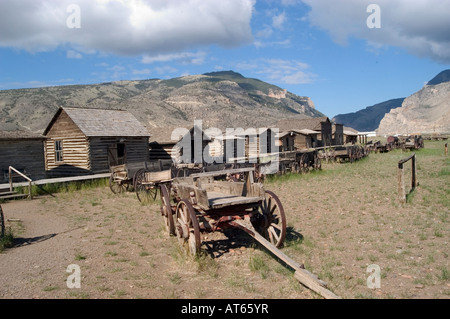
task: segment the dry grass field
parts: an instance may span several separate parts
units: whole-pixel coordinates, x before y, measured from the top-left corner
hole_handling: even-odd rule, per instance
[[[294,277],[293,273],[250,237],[237,230],[202,235],[203,254],[194,260],[187,257],[180,251],[176,238],[167,236],[159,210],[159,202],[149,205],[141,205],[133,192],[115,196],[106,186],[77,190],[71,189],[52,195],[41,195],[30,201],[15,201],[2,204],[7,225],[14,237],[12,247],[6,248],[0,253],[0,298],[219,298],[247,298],[308,299],[321,297],[300,284]],[[397,199],[397,162],[411,153],[398,150],[382,154],[373,154],[355,163],[324,163],[321,171],[303,175],[286,175],[267,180],[264,186],[278,195],[283,203],[288,223],[288,235],[282,251],[328,283],[328,288],[343,298],[431,298],[448,299],[450,295],[449,253],[450,156],[444,156],[444,142],[425,141],[425,149],[416,151],[419,186],[409,195],[405,204],[400,204]],[[68,289],[66,268],[72,264],[79,265],[81,274],[81,288]],[[368,266],[374,264],[380,267],[380,287],[371,290],[366,281],[372,273],[367,272]]]

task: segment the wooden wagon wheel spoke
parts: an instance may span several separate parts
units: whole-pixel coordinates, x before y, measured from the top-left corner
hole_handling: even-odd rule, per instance
[[[280,237],[275,230],[273,226],[268,228],[269,237],[271,238],[271,242],[278,242],[280,239]]]
[[[146,168],[142,168],[135,172],[133,179],[134,181],[134,187],[137,197],[139,201],[146,204],[156,199],[157,193],[157,188],[153,186],[155,185],[150,185],[146,184],[146,178],[145,176],[146,172]]]
[[[0,206],[0,239],[4,237],[5,233],[5,227],[4,216],[3,211],[1,205]]]
[[[175,232],[181,247],[192,256],[197,255],[200,251],[201,244],[199,223],[198,222],[195,211],[191,203],[185,200],[181,200],[177,206],[176,213],[176,217]]]
[[[308,172],[309,168],[309,164],[308,155],[303,153],[300,159],[300,163],[299,164],[301,172],[304,173]]]
[[[252,223],[256,230],[267,239],[276,247],[281,247],[284,241],[286,234],[286,219],[283,207],[279,199],[274,193],[270,191],[266,191],[266,198],[262,202],[258,210],[258,213],[252,218]]]
[[[161,213],[163,217],[166,229],[170,235],[175,235],[175,230],[173,212],[170,202],[170,197],[169,192],[166,185],[162,184],[160,187],[161,207]]]
[[[124,184],[121,180],[116,180],[116,176],[113,172],[113,174],[111,174],[109,181],[109,186],[111,190],[114,194],[117,194],[122,193],[126,191],[128,185]]]

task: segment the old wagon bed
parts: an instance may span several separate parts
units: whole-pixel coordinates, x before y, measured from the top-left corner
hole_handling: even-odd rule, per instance
[[[253,174],[254,168],[245,168],[241,169],[235,169],[194,174],[188,177],[174,179],[173,184],[177,191],[178,195],[182,198],[191,198],[195,196],[197,205],[205,210],[220,208],[229,206],[253,204],[259,204],[264,198],[264,190],[261,184],[257,183],[253,183]],[[227,180],[227,177],[237,174],[244,174],[248,173],[248,178],[244,181]]]
[[[209,191],[211,192],[207,192],[208,201],[211,208],[218,208],[227,206],[232,205],[246,204],[258,202],[261,200],[259,197],[249,197],[234,195],[228,195],[223,193],[215,192]]]

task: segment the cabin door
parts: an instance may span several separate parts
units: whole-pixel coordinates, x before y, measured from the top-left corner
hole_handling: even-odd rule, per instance
[[[126,163],[126,159],[125,144],[123,143],[115,143],[117,144],[113,144],[109,145],[108,150],[108,162],[110,167],[113,166],[121,165],[125,163]]]

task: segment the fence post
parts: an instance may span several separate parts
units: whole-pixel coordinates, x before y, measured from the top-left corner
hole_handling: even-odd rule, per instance
[[[11,167],[9,167],[9,178],[10,192],[14,191],[13,190],[12,178]]]
[[[398,164],[398,191],[399,201],[402,203],[406,203],[406,192],[404,182],[404,177],[403,164],[410,160],[411,160],[411,187],[413,191],[418,185],[416,167],[416,155],[414,152],[412,155],[399,161]]]
[[[412,162],[412,167],[411,165],[412,170],[412,174],[411,185],[412,189],[415,189],[417,187],[418,183],[417,184],[416,165],[416,155],[414,154],[411,160]]]
[[[400,203],[405,203],[406,201],[406,194],[405,189],[404,180],[403,163],[399,163],[398,166],[398,194]]]

